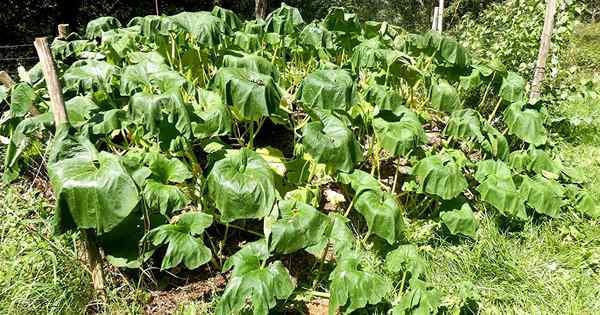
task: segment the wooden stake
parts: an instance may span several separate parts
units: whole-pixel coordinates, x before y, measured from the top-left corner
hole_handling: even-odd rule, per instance
[[[535,103],[540,97],[541,85],[544,79],[546,62],[551,43],[552,32],[553,32],[554,19],[556,12],[556,0],[548,0],[547,2],[543,29],[541,37],[538,55],[535,69],[534,70],[534,75],[531,84],[531,90],[529,99],[530,103]]]
[[[58,34],[57,38],[61,39],[65,39],[69,34],[70,33],[70,29],[69,24],[59,24],[58,27]]]
[[[34,45],[42,66],[42,70],[47,86],[50,99],[50,104],[53,114],[55,125],[57,128],[62,125],[69,124],[69,122],[62,93],[62,86],[57,75],[55,63],[46,37],[35,38]],[[98,297],[104,302],[107,300],[104,285],[104,276],[102,268],[100,252],[96,243],[95,233],[91,230],[87,229],[81,231],[83,235],[87,253],[92,279],[94,289]]]
[[[6,71],[0,71],[0,82],[10,89],[11,88],[16,84],[15,82]]]
[[[437,31],[441,33],[442,33],[443,29],[443,22],[444,4],[444,0],[439,0],[438,16],[437,23]]]
[[[255,15],[256,19],[265,19],[266,15],[267,7],[267,0],[255,0]]]
[[[439,11],[439,7],[436,6],[434,9],[432,21],[432,26],[431,30],[434,32],[438,31],[437,30],[437,24]]]
[[[49,95],[55,124],[57,128],[61,125],[70,123],[69,122],[62,93],[62,85],[57,76],[55,63],[46,37],[39,38],[36,38],[34,42],[34,46],[37,52],[42,67],[42,71],[47,84],[48,92]]]

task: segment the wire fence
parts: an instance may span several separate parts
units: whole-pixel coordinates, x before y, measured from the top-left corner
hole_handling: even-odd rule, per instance
[[[0,46],[0,62],[10,63],[11,62],[28,62],[39,59],[34,55],[33,44],[4,44]]]

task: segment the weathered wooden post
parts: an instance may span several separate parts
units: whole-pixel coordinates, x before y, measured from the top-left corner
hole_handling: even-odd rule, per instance
[[[11,88],[12,87],[16,84],[14,81],[6,71],[0,71],[0,82],[6,86],[7,88]]]
[[[436,32],[437,31],[437,27],[438,21],[439,7],[436,6],[434,9],[433,13],[432,22],[432,29],[431,27],[432,32]]]
[[[57,74],[55,63],[46,37],[35,38],[34,45],[42,66],[42,70],[47,86],[51,107],[56,128],[69,123],[62,92],[62,86]],[[101,260],[101,256],[97,245],[94,231],[89,229],[81,231],[83,235],[86,248],[88,261],[91,273],[94,290],[99,298],[106,303],[106,294],[104,286],[104,278]]]
[[[439,0],[438,16],[437,23],[437,31],[441,33],[442,33],[443,29],[443,22],[444,4],[444,0]]]
[[[554,19],[556,12],[556,0],[548,0],[547,2],[545,14],[543,30],[541,36],[539,50],[533,78],[531,84],[531,88],[529,100],[531,103],[535,103],[540,97],[541,85],[544,79],[546,62],[551,43],[552,32],[553,32]]]
[[[69,34],[70,33],[70,29],[69,24],[59,24],[58,27],[58,34],[57,38],[61,39],[65,39]]]
[[[265,19],[267,10],[267,0],[255,0],[255,15],[256,19]]]

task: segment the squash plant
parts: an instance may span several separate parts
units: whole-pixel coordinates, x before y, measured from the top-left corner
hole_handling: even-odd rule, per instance
[[[565,211],[579,211],[595,218],[600,214],[598,203],[585,191],[575,169],[565,167],[553,153],[546,125],[545,103],[524,103],[525,80],[498,62],[477,59],[454,39],[437,33],[405,34],[390,25],[373,22],[360,23],[354,14],[335,7],[325,19],[306,25],[297,9],[284,4],[262,21],[243,21],[230,11],[217,7],[211,12],[185,12],[172,16],[135,18],[125,26],[113,18],[105,17],[90,21],[85,34],[74,34],[53,44],[72,127],[53,131],[45,86],[38,65],[28,71],[20,83],[10,89],[0,85],[0,102],[9,104],[0,121],[0,133],[9,139],[4,161],[3,178],[7,183],[17,178],[31,145],[52,137],[46,153],[49,178],[56,195],[55,225],[61,234],[77,229],[94,229],[109,262],[121,268],[140,268],[160,261],[160,270],[201,269],[211,263],[229,279],[216,307],[216,314],[246,313],[265,314],[298,293],[324,289],[329,297],[329,314],[348,313],[377,304],[395,314],[436,312],[441,303],[440,292],[429,286],[423,272],[426,261],[405,234],[406,225],[425,218],[439,223],[445,233],[476,239],[479,213],[490,212],[511,221],[529,220],[533,215],[558,220]],[[392,285],[364,266],[363,252],[379,239],[386,244],[380,254],[389,273],[403,275],[395,298]],[[312,279],[295,279],[285,263],[293,255],[313,255],[316,263],[309,267]],[[248,242],[242,246],[229,238],[234,229]],[[34,103],[40,115],[29,114]]]

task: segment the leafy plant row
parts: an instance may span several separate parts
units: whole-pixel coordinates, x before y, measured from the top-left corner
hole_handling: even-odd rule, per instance
[[[359,22],[355,15],[334,7],[323,20],[305,24],[297,9],[283,5],[264,20],[241,21],[233,12],[217,7],[211,12],[185,12],[172,16],[136,17],[125,26],[107,16],[90,21],[83,35],[73,33],[65,40],[54,40],[52,48],[62,80],[70,124],[54,128],[40,66],[21,72],[21,82],[11,89],[0,86],[0,99],[11,105],[3,114],[0,128],[10,139],[5,156],[4,181],[12,181],[20,175],[23,156],[34,154],[32,144],[43,142],[54,132],[46,153],[48,173],[56,198],[55,222],[58,233],[79,229],[93,229],[110,264],[131,269],[159,260],[162,271],[182,265],[191,270],[209,263],[230,274],[215,313],[232,314],[249,308],[256,314],[264,314],[302,288],[310,287],[310,279],[294,279],[282,262],[286,255],[312,254],[317,261],[313,290],[319,283],[328,286],[330,315],[339,309],[346,314],[369,305],[382,304],[393,313],[435,313],[441,305],[441,296],[424,278],[426,256],[406,237],[406,225],[418,219],[438,220],[450,234],[476,239],[479,212],[491,211],[517,224],[535,216],[559,218],[564,211],[579,211],[597,218],[600,210],[590,194],[581,188],[585,178],[581,170],[565,166],[553,153],[544,103],[527,103],[525,80],[498,62],[475,59],[453,39],[436,33],[409,34],[387,23]],[[370,241],[386,241],[385,270],[402,278],[400,288],[394,288],[378,274],[364,268],[363,254]],[[224,245],[232,229],[243,230],[249,242],[229,256]],[[335,266],[328,277],[319,278],[325,264]]]

